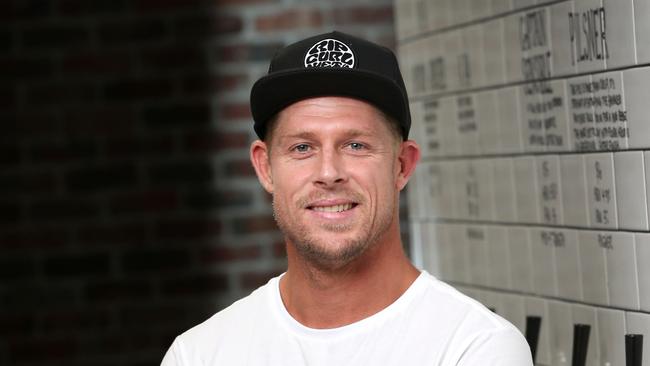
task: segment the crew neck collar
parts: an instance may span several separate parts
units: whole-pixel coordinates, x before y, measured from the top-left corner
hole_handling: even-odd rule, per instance
[[[286,308],[282,300],[280,290],[280,280],[285,273],[271,280],[268,292],[271,298],[270,302],[276,316],[281,324],[297,335],[317,339],[329,339],[347,336],[360,332],[374,325],[382,323],[402,312],[412,301],[419,294],[424,291],[426,278],[428,275],[426,271],[422,271],[419,275],[401,296],[387,307],[368,317],[347,325],[335,328],[319,329],[307,327],[293,318]]]

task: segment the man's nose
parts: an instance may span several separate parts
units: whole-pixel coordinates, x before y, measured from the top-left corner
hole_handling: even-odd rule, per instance
[[[315,180],[315,184],[325,187],[342,183],[348,180],[343,160],[339,153],[336,149],[330,148],[322,150],[318,160],[318,166]]]

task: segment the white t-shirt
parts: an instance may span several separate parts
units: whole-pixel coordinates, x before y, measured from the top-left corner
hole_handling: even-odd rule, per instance
[[[162,361],[162,366],[172,366],[307,365],[311,366],[380,365],[413,366],[419,365],[452,366],[532,366],[529,348],[522,334],[512,325],[477,302],[423,271],[402,296],[383,310],[367,318],[339,328],[329,329],[314,329],[303,326],[288,313],[280,297],[279,277],[274,278],[251,294],[176,338]]]

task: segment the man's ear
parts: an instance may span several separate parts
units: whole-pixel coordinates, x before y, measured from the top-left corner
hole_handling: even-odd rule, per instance
[[[401,190],[404,188],[414,171],[421,154],[418,144],[412,140],[406,140],[401,143],[398,159],[398,167],[396,184],[398,189]]]
[[[266,143],[260,140],[256,140],[251,144],[250,151],[250,158],[257,175],[259,181],[266,191],[272,194],[273,192],[273,184],[271,170],[269,151]]]

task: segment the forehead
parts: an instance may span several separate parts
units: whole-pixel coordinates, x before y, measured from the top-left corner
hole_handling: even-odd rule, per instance
[[[369,103],[356,99],[344,97],[317,97],[303,100],[290,105],[278,114],[274,134],[285,135],[307,130],[312,132],[343,131],[347,129],[353,129],[357,131],[362,131],[372,134],[380,133],[387,129],[385,118],[382,112]]]

